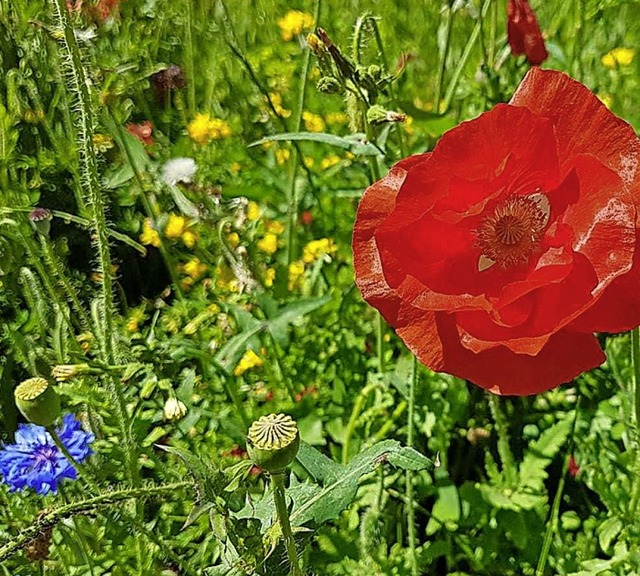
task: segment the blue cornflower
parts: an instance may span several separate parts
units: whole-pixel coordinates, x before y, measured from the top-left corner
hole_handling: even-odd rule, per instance
[[[6,444],[0,452],[0,473],[4,482],[9,486],[11,491],[32,487],[38,494],[56,493],[58,485],[64,478],[75,479],[78,475],[73,466],[61,452],[50,434],[43,426],[31,424],[20,424],[15,434],[15,444]],[[83,430],[78,420],[70,413],[63,417],[62,426],[55,429],[62,443],[77,462],[83,462],[92,452],[90,445],[94,439],[94,435]]]

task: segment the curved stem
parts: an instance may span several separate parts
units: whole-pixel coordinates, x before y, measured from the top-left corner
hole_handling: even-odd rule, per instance
[[[302,572],[299,565],[296,547],[290,522],[289,514],[286,502],[285,493],[284,472],[271,474],[271,479],[273,490],[274,500],[279,521],[281,528],[286,550],[291,569],[290,576],[302,576]]]

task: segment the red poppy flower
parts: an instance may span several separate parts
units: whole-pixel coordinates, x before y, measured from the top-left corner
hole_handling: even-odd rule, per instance
[[[545,46],[537,19],[527,0],[508,0],[507,9],[507,25],[508,41],[513,55],[520,55],[525,54],[528,61],[533,65],[539,65],[548,58],[548,53]]]
[[[444,134],[432,152],[408,157],[393,167],[390,174],[367,189],[359,205],[353,240],[356,281],[365,299],[379,311],[421,361],[430,368],[465,378],[497,394],[525,395],[546,391],[602,363],[605,357],[593,332],[621,332],[640,325],[640,258],[635,246],[638,234],[636,210],[640,184],[637,172],[640,143],[632,127],[612,114],[587,88],[560,72],[531,68],[509,104],[502,104]]]

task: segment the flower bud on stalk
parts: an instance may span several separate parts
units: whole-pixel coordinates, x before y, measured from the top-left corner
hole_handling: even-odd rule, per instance
[[[283,414],[272,414],[262,417],[251,425],[247,437],[247,451],[254,464],[272,474],[281,473],[292,463],[298,452],[300,442],[299,433],[296,422],[290,416]]]
[[[24,381],[15,388],[14,393],[16,405],[25,418],[32,423],[47,427],[51,426],[58,418],[61,413],[60,399],[55,390],[51,387],[46,379],[39,377],[35,377]]]
[[[35,207],[29,215],[29,219],[36,232],[48,238],[50,229],[50,223],[53,217],[51,211],[45,208]]]

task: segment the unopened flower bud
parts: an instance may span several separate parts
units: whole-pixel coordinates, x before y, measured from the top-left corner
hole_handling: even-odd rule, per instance
[[[24,381],[18,385],[14,391],[14,396],[17,407],[23,415],[29,422],[47,427],[54,423],[60,415],[61,411],[60,400],[56,392],[49,384],[47,380],[41,377],[35,377]]]
[[[324,93],[331,94],[339,93],[342,89],[340,82],[335,78],[328,76],[323,76],[318,82],[316,86],[317,90]]]
[[[406,119],[406,114],[393,111],[389,111],[379,105],[373,105],[367,111],[367,121],[369,124],[376,125],[391,122],[404,122]]]
[[[247,435],[247,451],[254,464],[272,474],[280,473],[288,467],[294,460],[298,452],[300,442],[299,431],[296,423],[290,416],[283,414],[270,414],[260,418],[252,424]]]
[[[307,43],[310,49],[317,55],[323,48],[323,44],[319,37],[315,33],[310,33],[307,37]]]
[[[164,419],[171,421],[177,421],[181,419],[185,416],[187,412],[187,408],[185,404],[180,400],[175,397],[170,397],[165,403],[163,413],[164,411]]]
[[[48,236],[50,229],[50,223],[53,217],[51,211],[45,208],[35,207],[29,215],[29,220],[36,231],[43,236]]]
[[[70,380],[77,376],[87,374],[90,370],[89,364],[69,364],[67,365],[57,365],[52,368],[51,375],[57,382],[65,382]]]

